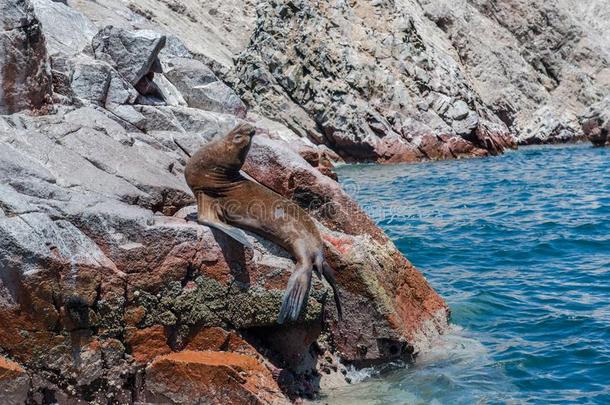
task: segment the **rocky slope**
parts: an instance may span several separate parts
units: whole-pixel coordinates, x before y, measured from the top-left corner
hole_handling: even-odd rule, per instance
[[[577,117],[610,92],[610,66],[609,13],[605,0],[582,2],[574,0],[484,0],[436,1],[419,0],[327,1],[296,0],[263,2],[239,1],[149,0],[127,3],[118,0],[76,1],[70,3],[101,25],[111,23],[127,27],[144,28],[159,24],[161,30],[178,35],[190,50],[236,91],[253,112],[278,120],[301,137],[329,147],[346,160],[390,162],[497,154],[518,144],[566,142],[584,138]]]
[[[362,367],[395,360],[411,361],[447,326],[448,308],[423,278],[332,178],[330,159],[339,159],[329,148],[317,146],[280,123],[248,112],[242,99],[209,68],[216,65],[192,54],[178,37],[164,35],[161,28],[134,29],[92,21],[75,8],[49,0],[0,0],[2,15],[0,78],[2,114],[0,121],[0,404],[9,404],[245,403],[284,403],[296,398],[313,396],[325,387],[348,382],[346,366]],[[244,169],[256,180],[302,205],[315,219],[324,237],[327,260],[336,271],[344,309],[344,321],[338,322],[329,285],[316,278],[306,310],[299,321],[281,327],[276,323],[281,297],[294,265],[287,253],[255,234],[248,234],[254,248],[249,250],[222,234],[193,222],[194,200],[182,176],[187,155],[212,137],[224,134],[242,119],[254,120],[259,130]]]

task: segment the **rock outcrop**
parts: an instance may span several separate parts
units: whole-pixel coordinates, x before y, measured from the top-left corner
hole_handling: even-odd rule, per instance
[[[64,31],[35,21],[50,42],[53,108],[44,114],[26,111],[0,117],[0,356],[0,390],[11,403],[195,403],[202,397],[206,403],[284,403],[294,398],[315,396],[324,386],[348,383],[343,374],[348,363],[358,367],[393,361],[411,361],[447,326],[448,310],[444,302],[332,177],[331,160],[341,159],[331,151],[297,135],[286,126],[259,115],[248,115],[239,96],[202,61],[194,58],[178,38],[153,31],[104,24],[97,32],[74,33],[61,47]],[[337,273],[346,320],[338,322],[330,288],[323,280],[315,279],[306,310],[297,322],[279,326],[276,321],[283,293],[294,265],[288,254],[264,238],[248,234],[254,248],[248,250],[228,237],[193,221],[194,200],[182,176],[187,156],[206,141],[225,133],[243,118],[255,121],[259,130],[245,166],[247,174],[310,211],[324,236],[326,256]],[[70,15],[78,26],[92,26],[85,16],[64,4],[35,0],[35,8],[58,14],[58,20]]]
[[[345,383],[345,365],[360,367],[395,361],[412,361],[447,325],[448,307],[377,226],[339,186],[331,167],[341,161],[397,162],[497,154],[520,143],[564,142],[586,135],[597,145],[608,143],[609,31],[605,1],[558,0],[452,1],[377,0],[369,2],[209,0],[92,1],[0,0],[0,115],[0,152],[0,398],[11,403],[45,404],[162,402],[166,403],[211,402],[281,403],[297,398],[314,396],[324,387]],[[281,326],[276,323],[281,297],[294,264],[286,252],[255,234],[247,234],[254,248],[248,250],[222,234],[193,222],[194,200],[182,177],[187,154],[245,119],[256,124],[259,130],[244,169],[249,176],[304,207],[314,218],[324,238],[326,258],[337,273],[345,320],[338,322],[328,284],[316,278],[306,310],[297,322]]]
[[[206,63],[216,75],[236,89],[251,110],[280,121],[301,137],[315,144],[327,146],[347,160],[388,162],[454,158],[495,154],[519,144],[568,142],[585,139],[577,117],[610,92],[608,8],[603,0],[588,1],[564,0],[552,2],[537,0],[484,1],[462,0],[457,2],[400,0],[364,2],[290,1],[257,2],[236,0],[199,2],[192,0],[170,2],[158,0],[131,7],[117,0],[101,0],[95,3],[74,0],[74,5],[102,25],[111,23],[146,29],[158,24],[165,33],[179,36],[197,59]],[[193,36],[192,32],[206,32],[204,36]]]
[[[101,107],[62,107],[54,114],[37,118],[20,115],[5,117],[0,149],[2,188],[0,208],[1,321],[0,348],[33,375],[33,392],[53,392],[56,399],[74,397],[96,402],[108,395],[125,399],[148,390],[133,381],[147,381],[143,367],[155,358],[185,349],[231,351],[225,341],[214,347],[195,336],[212,327],[246,338],[266,358],[268,369],[282,369],[290,382],[281,386],[288,395],[312,395],[321,377],[313,372],[329,356],[336,368],[339,360],[363,366],[394,359],[411,360],[415,351],[425,349],[428,339],[442,331],[447,320],[446,306],[417,272],[334,181],[323,175],[282,142],[262,137],[255,142],[246,170],[260,182],[299,202],[318,220],[326,241],[327,257],[337,273],[345,309],[345,322],[337,323],[329,287],[316,279],[306,312],[299,323],[280,328],[276,323],[281,297],[294,263],[284,252],[261,238],[251,235],[254,251],[248,251],[225,236],[184,218],[194,212],[193,201],[182,178],[184,156],[171,138],[180,139],[186,145],[196,145],[206,140],[191,132],[125,130],[116,116]],[[71,372],[77,374],[69,382],[62,379]]]
[[[51,90],[51,78],[44,36],[39,22],[35,17],[33,7],[29,0],[0,0],[0,114],[8,114],[27,109],[43,109],[50,100]]]

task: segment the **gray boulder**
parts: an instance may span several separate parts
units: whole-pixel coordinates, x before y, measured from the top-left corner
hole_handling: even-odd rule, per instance
[[[183,96],[179,90],[169,81],[165,75],[154,75],[153,81],[159,90],[163,99],[167,105],[174,106],[188,106]]]
[[[102,60],[108,63],[116,69],[130,84],[135,85],[147,74],[150,72],[157,59],[158,54],[165,44],[165,36],[159,34],[159,33],[147,30],[129,31],[111,26],[106,26],[93,38],[92,43],[93,48],[96,59]]]
[[[40,24],[35,15],[33,7],[29,0],[0,0],[0,114],[9,114],[26,109],[39,109],[50,101],[51,91],[51,74],[45,46],[45,39]]]
[[[204,64],[198,60],[178,57],[164,60],[164,73],[167,78],[181,94],[189,107],[197,108],[210,111],[232,114],[242,118],[246,116],[246,107],[237,94],[230,88],[217,78],[215,74]]]
[[[74,96],[101,106],[108,105],[114,105],[133,104],[138,97],[138,93],[131,84],[126,81],[111,65],[106,62],[94,59],[85,55],[81,55],[69,60],[66,75],[70,76],[70,90]]]
[[[81,13],[63,3],[50,0],[32,0],[36,15],[40,21],[47,43],[47,50],[51,56],[60,53],[67,55],[74,55],[79,53],[91,45],[91,40],[98,31],[94,23]]]
[[[111,75],[112,69],[110,65],[102,61],[98,61],[86,56],[77,57],[73,62],[73,69],[71,81],[71,88],[76,97],[91,101],[97,104],[104,105],[111,79]]]

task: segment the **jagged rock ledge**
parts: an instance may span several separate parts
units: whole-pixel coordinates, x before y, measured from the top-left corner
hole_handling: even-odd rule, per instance
[[[576,1],[512,0],[497,2],[467,0],[384,0],[349,2],[294,0],[259,1],[255,0],[151,0],[141,3],[118,0],[69,0],[71,6],[78,9],[102,27],[109,24],[130,29],[152,29],[181,38],[196,60],[202,61],[235,90],[252,111],[281,122],[300,138],[331,149],[347,161],[398,162],[491,155],[522,144],[569,142],[585,139],[578,116],[610,93],[610,17],[605,0]]]
[[[390,241],[332,178],[331,162],[337,155],[263,116],[248,114],[240,97],[176,38],[156,31],[101,24],[99,28],[78,10],[50,0],[0,0],[3,49],[20,57],[1,60],[0,88],[14,90],[0,94],[0,105],[8,115],[0,116],[0,395],[0,403],[20,404],[195,403],[283,403],[301,397],[312,397],[327,386],[347,383],[343,374],[348,363],[360,367],[391,361],[410,361],[447,327],[448,307]],[[190,152],[215,136],[223,134],[244,118],[256,121],[259,131],[244,169],[250,176],[309,210],[324,236],[327,259],[336,272],[344,305],[344,322],[337,321],[330,287],[315,279],[307,310],[298,321],[281,327],[275,322],[281,298],[294,263],[287,254],[272,243],[249,233],[254,249],[249,250],[222,235],[190,220],[194,201],[182,177],[186,155],[175,141]]]

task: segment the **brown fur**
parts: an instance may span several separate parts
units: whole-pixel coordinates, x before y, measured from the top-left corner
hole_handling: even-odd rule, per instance
[[[324,260],[322,238],[313,220],[303,209],[290,200],[259,184],[244,177],[240,172],[250,147],[255,128],[247,124],[240,124],[224,137],[206,144],[193,155],[187,164],[185,171],[185,176],[187,183],[197,198],[198,206],[198,222],[213,226],[218,223],[231,225],[253,231],[276,243],[288,251],[296,260],[296,268],[289,281],[278,320],[281,324],[286,319],[296,320],[309,293],[313,266],[319,275],[323,274],[333,288],[338,309],[341,314],[333,273]]]

